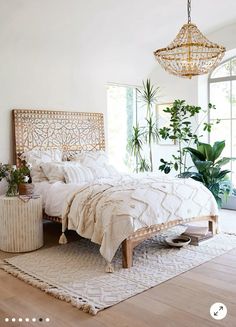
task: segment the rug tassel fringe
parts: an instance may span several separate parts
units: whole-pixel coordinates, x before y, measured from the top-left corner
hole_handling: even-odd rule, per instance
[[[105,269],[105,272],[108,273],[114,273],[114,268],[112,264],[111,263],[107,263],[107,265]]]
[[[92,315],[95,315],[101,310],[93,305],[89,304],[84,300],[81,298],[77,299],[72,296],[65,291],[54,287],[50,285],[46,282],[44,282],[40,280],[35,277],[31,276],[17,268],[8,263],[0,261],[1,266],[1,270],[2,269],[27,283],[40,289],[46,293],[51,295],[54,296],[54,297],[72,304],[74,306],[83,311]]]
[[[63,231],[59,239],[59,244],[67,244],[67,242],[68,242],[64,232]]]

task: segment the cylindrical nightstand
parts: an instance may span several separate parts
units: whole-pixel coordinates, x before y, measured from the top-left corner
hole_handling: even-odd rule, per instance
[[[0,196],[0,250],[7,252],[26,252],[35,250],[43,246],[43,231],[42,208],[42,197],[28,200],[30,201],[25,202],[17,197],[10,197]]]

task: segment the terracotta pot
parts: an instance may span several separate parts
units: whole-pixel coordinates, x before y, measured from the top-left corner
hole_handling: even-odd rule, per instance
[[[21,185],[20,183],[18,187],[19,191],[19,195],[29,195],[29,196],[33,194],[34,186],[33,184],[23,183]]]

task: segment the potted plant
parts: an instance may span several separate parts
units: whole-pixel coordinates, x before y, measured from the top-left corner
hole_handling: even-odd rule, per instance
[[[231,172],[227,169],[223,170],[222,167],[230,162],[234,158],[230,158],[224,157],[219,159],[225,147],[225,141],[218,141],[220,142],[215,142],[213,146],[209,144],[203,143],[198,143],[197,148],[186,147],[185,150],[190,154],[195,167],[196,171],[186,171],[179,175],[179,177],[189,178],[193,178],[194,180],[202,182],[212,193],[216,200],[219,207],[221,207],[223,200],[229,196],[232,190],[232,186],[230,181],[227,175]]]
[[[34,186],[31,179],[30,174],[31,165],[30,164],[26,164],[20,168],[20,175],[21,175],[19,184],[18,185],[19,195],[28,195],[28,196],[32,195],[34,187]]]
[[[29,183],[31,182],[30,173],[30,167],[26,165],[22,165],[24,166],[18,168],[14,165],[2,165],[1,163],[0,168],[0,181],[3,177],[7,182],[8,186],[7,187],[6,196],[15,196],[19,194],[22,195],[31,195],[33,192],[33,184]]]
[[[189,147],[193,144],[198,144],[199,140],[202,135],[198,135],[199,130],[202,126],[203,132],[211,132],[212,127],[214,124],[205,122],[209,110],[214,110],[215,106],[211,104],[208,105],[208,111],[203,109],[200,107],[186,104],[185,100],[175,100],[172,106],[165,109],[164,112],[170,114],[170,125],[159,129],[159,134],[161,138],[165,140],[169,139],[175,141],[178,148],[177,153],[172,155],[172,159],[168,161],[163,158],[160,160],[161,164],[158,169],[162,171],[166,174],[169,174],[172,169],[179,172],[180,174],[186,171],[187,167],[187,157],[188,151],[185,150],[185,147]],[[195,119],[197,115],[202,114],[203,113],[202,118],[197,125],[193,124],[193,119]],[[220,123],[220,120],[217,119],[215,123],[216,124]]]

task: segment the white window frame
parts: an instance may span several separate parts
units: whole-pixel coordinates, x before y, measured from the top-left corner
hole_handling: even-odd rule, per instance
[[[236,118],[232,118],[232,106],[233,108],[232,99],[232,82],[236,80],[236,74],[234,75],[227,76],[223,77],[215,77],[217,78],[212,77],[212,76],[216,70],[219,66],[218,67],[214,69],[208,77],[207,84],[208,82],[208,103],[212,102],[211,101],[210,85],[213,83],[224,82],[230,82],[230,118],[228,119],[220,119],[230,121],[231,129],[231,133],[230,137],[231,141],[230,153],[230,157],[232,157],[233,151],[232,141],[233,137],[233,130],[232,128],[233,120],[236,121]],[[227,209],[236,210],[236,197],[232,195],[228,200],[223,206],[223,208]],[[236,60],[235,50],[233,50],[234,54],[230,56],[228,56],[225,60],[221,62],[220,66],[223,66],[225,63],[230,62],[230,74],[232,71],[231,61]],[[208,111],[208,120],[209,124],[211,122],[210,115],[210,111]],[[208,133],[208,141],[210,144],[210,133]],[[232,162],[231,160],[230,167],[231,172],[232,170]],[[232,179],[232,172],[231,174],[231,181]]]

